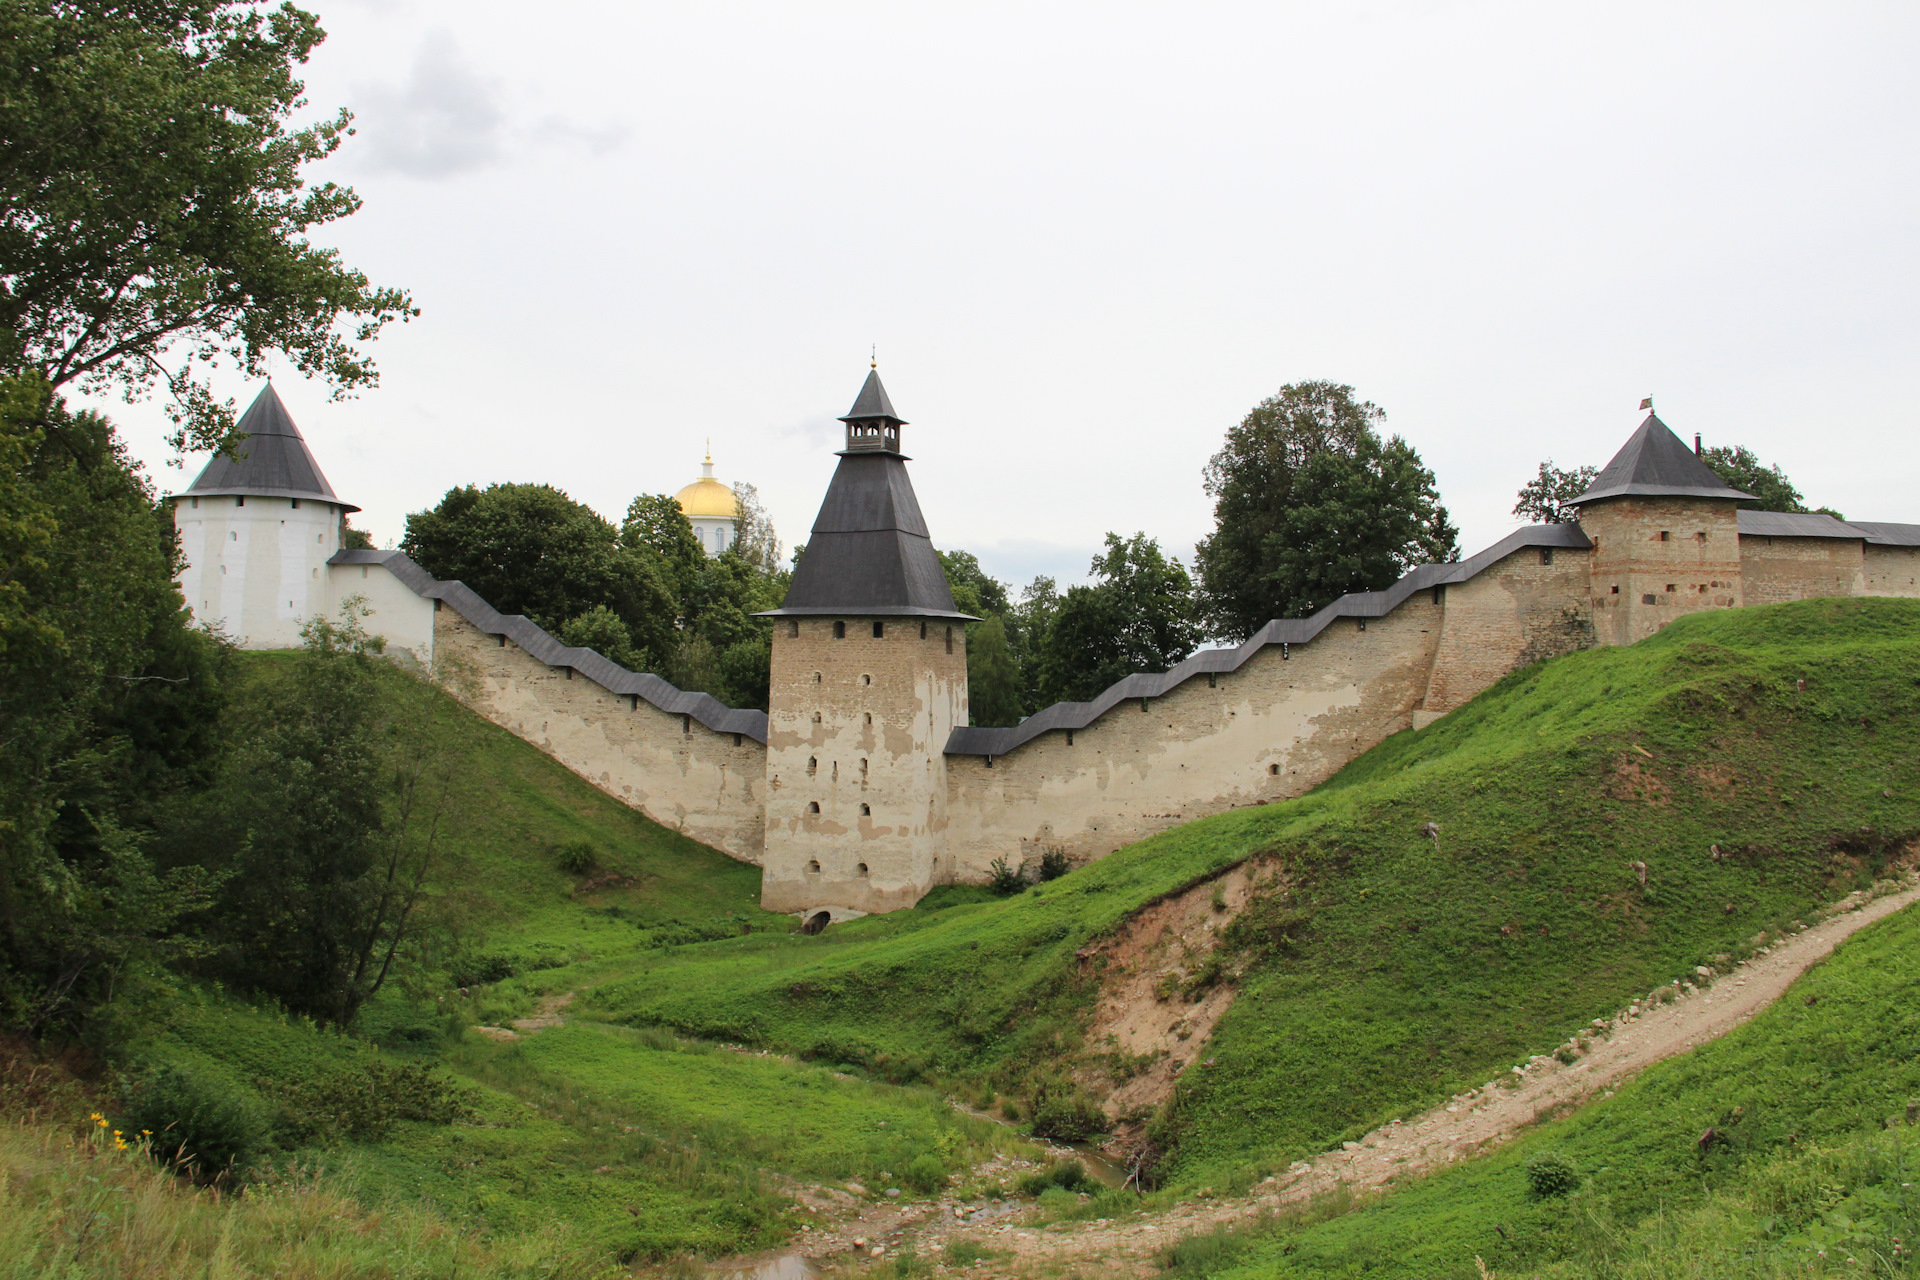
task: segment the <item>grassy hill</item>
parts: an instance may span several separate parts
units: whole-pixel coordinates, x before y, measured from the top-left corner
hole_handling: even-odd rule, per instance
[[[453,929],[443,968],[379,999],[348,1038],[186,984],[139,993],[139,1054],[181,1063],[270,1114],[291,1089],[306,1097],[381,1060],[439,1059],[471,1097],[478,1125],[401,1121],[380,1137],[297,1152],[335,1171],[367,1201],[424,1204],[462,1226],[518,1240],[558,1222],[575,1245],[629,1258],[750,1250],[792,1231],[787,1179],[894,1183],[921,1156],[954,1173],[1011,1141],[1006,1130],[954,1113],[933,1086],[1037,1098],[1070,1093],[1065,1075],[1101,975],[1075,956],[1151,902],[1260,856],[1279,872],[1230,929],[1220,968],[1192,979],[1235,981],[1240,996],[1154,1129],[1169,1182],[1230,1187],[1495,1075],[1647,989],[1870,880],[1920,832],[1920,602],[1824,601],[1693,616],[1633,648],[1592,650],[1518,673],[1421,734],[1399,734],[1306,798],[1198,821],[1005,900],[971,889],[939,890],[915,910],[865,918],[808,938],[756,906],[758,872],[652,824],[514,738],[428,691],[473,784],[452,836],[463,862],[438,907]],[[466,1028],[521,1017],[568,992],[570,1025],[500,1044]],[[561,870],[560,850],[583,841],[594,847],[595,877]],[[790,1053],[800,1060],[717,1048],[715,1042]]]
[[[1430,729],[1394,737],[1306,798],[1193,822],[1014,898],[858,920],[817,939],[758,937],[643,958],[591,974],[596,1017],[788,1047],[822,1059],[863,1063],[903,1078],[928,1071],[1030,1091],[1074,1040],[1096,980],[1073,957],[1143,904],[1259,854],[1283,868],[1283,886],[1254,901],[1235,931],[1241,995],[1158,1127],[1174,1178],[1243,1179],[1435,1101],[1559,1043],[1590,1018],[1870,879],[1920,828],[1920,603],[1839,599],[1692,616],[1634,647],[1591,650],[1515,674]]]

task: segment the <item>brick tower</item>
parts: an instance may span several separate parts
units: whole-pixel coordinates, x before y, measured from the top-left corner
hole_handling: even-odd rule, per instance
[[[902,426],[875,369],[846,417],[845,447],[782,607],[765,615],[774,619],[767,746],[767,804],[762,903],[767,909],[803,913],[811,923],[908,906],[952,873],[944,863],[946,787],[944,747],[953,728],[967,724],[967,676],[964,625],[929,537],[900,449]]]
[[[1651,412],[1635,433],[1577,500],[1580,527],[1592,541],[1590,577],[1596,638],[1602,644],[1629,644],[1657,632],[1680,615],[1705,609],[1740,606],[1743,602],[1737,503],[1753,496],[1732,488],[1706,465]]]

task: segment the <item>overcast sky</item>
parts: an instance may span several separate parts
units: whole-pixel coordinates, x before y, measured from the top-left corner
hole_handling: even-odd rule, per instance
[[[1920,101],[1920,5],[1826,4],[770,5],[311,0],[330,35],[307,71],[313,108],[351,107],[359,132],[318,174],[355,185],[367,207],[323,236],[377,282],[410,288],[424,314],[376,344],[382,386],[347,403],[284,375],[275,381],[336,489],[383,545],[454,484],[548,481],[617,520],[630,497],[690,482],[709,436],[720,477],[757,484],[786,544],[804,539],[834,464],[840,426],[876,343],[936,544],[971,549],[1002,579],[1082,578],[1104,531],[1146,531],[1184,559],[1212,523],[1200,471],[1230,425],[1285,382],[1351,382],[1427,459],[1471,553],[1511,529],[1514,492],[1542,459],[1602,465],[1633,430],[1644,395],[1683,438],[1745,444],[1787,470],[1809,499],[1861,518],[1920,522]],[[152,405],[112,409],[164,488],[177,488]]]

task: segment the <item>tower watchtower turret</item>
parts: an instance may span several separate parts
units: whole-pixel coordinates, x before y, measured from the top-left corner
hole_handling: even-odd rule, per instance
[[[767,740],[768,794],[762,899],[767,908],[835,918],[910,905],[952,872],[942,864],[946,818],[945,745],[953,728],[967,723],[965,616],[956,608],[899,451],[901,420],[875,371],[871,371],[848,415],[846,445],[781,608],[763,615],[774,619]]]

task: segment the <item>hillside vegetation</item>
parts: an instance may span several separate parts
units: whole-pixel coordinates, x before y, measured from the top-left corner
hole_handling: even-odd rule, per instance
[[[1099,976],[1075,957],[1142,905],[1259,854],[1273,859],[1279,878],[1230,928],[1226,963],[1189,981],[1237,980],[1240,996],[1154,1128],[1168,1178],[1239,1181],[1488,1079],[1642,992],[1868,881],[1920,831],[1920,603],[1887,600],[1826,600],[1691,616],[1635,647],[1594,649],[1517,673],[1424,732],[1397,735],[1302,800],[1232,812],[1171,831],[1012,898],[860,919],[816,939],[752,937],[579,972],[597,1017],[771,1045],[895,1074],[975,1078],[1040,1100],[1043,1120],[1060,1116],[1062,1051],[1099,1052],[1076,1037]]]

